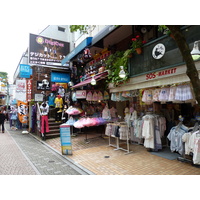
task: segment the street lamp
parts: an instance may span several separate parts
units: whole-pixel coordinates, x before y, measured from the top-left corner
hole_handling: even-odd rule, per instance
[[[48,78],[48,75],[46,74],[44,75],[45,79],[42,80],[42,86],[44,89],[44,101],[46,101],[46,88],[49,87],[49,82],[46,78]]]
[[[196,41],[194,43],[193,51],[192,49],[191,53],[193,60],[198,60],[200,57],[200,53],[198,45],[200,42],[200,40]]]
[[[119,73],[119,77],[121,78],[125,78],[126,76],[126,72],[125,74],[124,67],[122,66],[120,66],[121,69]]]

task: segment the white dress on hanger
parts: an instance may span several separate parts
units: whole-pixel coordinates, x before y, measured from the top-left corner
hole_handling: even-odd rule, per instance
[[[142,135],[145,140],[144,141],[144,145],[147,149],[148,148],[154,149],[154,122],[153,124],[154,117],[153,117],[150,115],[145,115],[143,118],[144,122],[143,123],[142,131]]]

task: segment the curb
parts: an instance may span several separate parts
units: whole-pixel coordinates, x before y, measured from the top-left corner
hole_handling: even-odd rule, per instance
[[[17,130],[8,130],[10,129],[6,126],[8,125],[8,126],[10,125],[5,123],[5,127],[6,131],[10,134],[11,131],[12,133],[16,132],[24,134],[28,134],[44,145],[49,148],[54,152],[60,156],[61,158],[66,160],[70,163],[72,168],[74,167],[72,166],[76,166],[79,169],[76,169],[76,170],[80,169],[78,170],[83,170],[81,171],[87,173],[84,175],[96,175],[96,174],[85,168],[79,164],[75,162],[71,159],[63,155],[58,151],[49,145],[44,141],[43,141],[38,137],[33,134],[28,132],[28,131],[24,129],[20,130],[19,129]],[[26,133],[24,132],[25,130],[26,132]],[[23,132],[25,133],[22,133]]]
[[[75,162],[71,159],[63,155],[58,151],[52,147],[44,141],[41,140],[36,136],[31,133],[27,133],[37,140],[49,148],[61,157],[68,161],[69,162],[73,165],[75,165],[75,166],[83,171],[88,175],[96,175],[96,174],[85,168],[79,164]]]

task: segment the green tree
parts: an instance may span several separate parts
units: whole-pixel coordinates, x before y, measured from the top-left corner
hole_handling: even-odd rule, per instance
[[[176,43],[179,49],[186,64],[186,73],[189,78],[193,88],[195,96],[195,98],[200,106],[200,82],[199,75],[192,57],[190,52],[191,52],[187,43],[185,37],[182,32],[179,25],[166,25],[169,29],[173,35]]]
[[[0,72],[0,77],[2,78],[1,82],[4,78],[7,82],[8,74],[7,72],[6,72]]]
[[[85,33],[88,34],[89,32],[90,31],[96,27],[96,25],[70,25],[70,30],[71,32],[75,32],[80,31],[80,33],[84,33],[83,34]]]

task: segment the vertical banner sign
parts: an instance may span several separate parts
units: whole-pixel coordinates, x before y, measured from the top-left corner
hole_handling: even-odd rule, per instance
[[[29,103],[31,100],[32,89],[31,91],[32,84],[32,79],[27,79],[27,98],[26,98]]]
[[[72,153],[71,135],[70,132],[70,126],[65,124],[61,124],[63,125],[60,125],[60,134],[61,146],[62,154],[65,155],[71,155]]]
[[[27,123],[28,121],[27,117],[28,119],[28,104],[22,101],[18,101],[17,103],[18,109],[18,117],[20,122],[23,123]]]
[[[26,80],[16,80],[16,93],[15,91],[16,96],[16,100],[25,101],[26,101]]]

